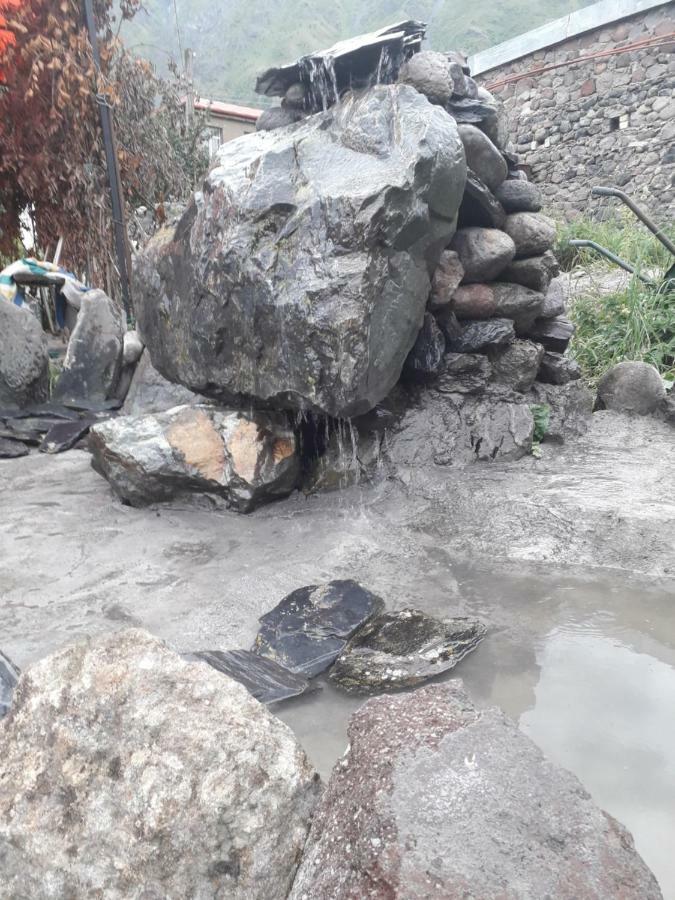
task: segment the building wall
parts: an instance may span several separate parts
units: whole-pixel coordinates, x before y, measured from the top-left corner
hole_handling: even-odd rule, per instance
[[[619,186],[650,211],[660,224],[672,223],[675,216],[675,40],[654,48],[633,49],[603,58],[581,59],[608,49],[626,47],[651,36],[665,37],[675,32],[675,2],[669,2],[599,27],[478,73],[476,77],[506,104],[512,144],[533,181],[540,185],[550,212],[569,219],[614,201],[590,199],[592,185]],[[504,46],[480,55],[486,63],[504,54]],[[535,74],[532,70],[568,60],[572,64]],[[517,72],[525,77],[499,87],[498,81]],[[520,38],[520,49],[528,47]]]

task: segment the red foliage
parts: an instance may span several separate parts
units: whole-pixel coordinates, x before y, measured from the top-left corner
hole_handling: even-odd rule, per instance
[[[54,243],[60,234],[65,238],[64,257],[78,263],[107,256],[109,224],[96,93],[104,93],[114,98],[115,88],[106,78],[113,47],[109,0],[94,0],[100,39],[103,72],[97,76],[85,23],[82,0],[0,0],[0,15],[4,15],[4,32],[0,30],[4,84],[0,92],[0,250],[10,251],[18,232],[18,216],[23,208],[32,207],[42,248]],[[122,6],[124,15],[132,15],[138,0],[129,0]]]

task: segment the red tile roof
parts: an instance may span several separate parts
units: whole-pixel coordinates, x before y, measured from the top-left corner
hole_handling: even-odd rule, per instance
[[[194,107],[199,110],[206,110],[214,114],[229,118],[237,119],[254,122],[258,119],[263,110],[233,104],[216,100],[211,100],[204,98],[195,98]]]

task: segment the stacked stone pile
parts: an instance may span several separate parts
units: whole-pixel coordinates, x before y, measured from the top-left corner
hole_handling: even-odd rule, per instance
[[[344,485],[380,468],[437,465],[522,456],[531,449],[534,433],[533,403],[549,405],[553,434],[580,431],[592,400],[579,382],[579,369],[563,355],[572,334],[552,247],[556,227],[543,213],[539,190],[525,180],[507,146],[506,124],[500,103],[474,82],[460,53],[419,52],[394,69],[377,66],[388,82],[332,97],[312,91],[295,123],[268,117],[260,131],[224,145],[211,172],[178,223],[159,232],[136,259],[137,323],[153,364],[160,376],[212,401],[210,408],[190,405],[169,413],[158,408],[93,429],[94,464],[126,502],[137,504],[198,490],[218,494],[242,512],[301,486],[306,490]],[[274,76],[287,95],[308,96],[309,86],[285,80],[305,77],[299,64]],[[313,71],[311,85],[331,81],[328,58],[323,78]],[[319,100],[329,108],[315,112]]]

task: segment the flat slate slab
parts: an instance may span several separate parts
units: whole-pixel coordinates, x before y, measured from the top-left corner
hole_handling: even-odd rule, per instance
[[[373,618],[355,637],[336,661],[330,673],[331,680],[350,692],[366,693],[412,687],[452,669],[469,653],[475,649],[487,632],[485,625],[477,620],[466,618],[436,619],[416,609],[405,609],[397,612],[388,612]]]
[[[294,591],[286,597],[272,610],[260,618],[261,627],[254,643],[253,652],[274,660],[293,672],[312,677],[326,670],[343,650],[349,638],[373,616],[380,612],[385,605],[381,599],[352,580],[336,580],[325,584],[305,586]]]
[[[29,451],[28,447],[22,442],[18,440],[0,436],[0,458],[16,458],[28,455]]]
[[[6,715],[12,703],[14,690],[19,678],[20,671],[5,654],[0,651],[0,719]]]
[[[292,672],[272,660],[246,650],[237,649],[228,651],[200,651],[184,655],[185,659],[191,661],[202,661],[242,684],[254,698],[265,704],[276,702],[295,697],[310,691],[318,690],[319,686],[310,682],[307,678]]]
[[[46,434],[39,448],[40,451],[52,454],[64,451],[72,448],[81,438],[87,434],[95,419],[79,419],[75,421],[62,421],[53,425]]]

